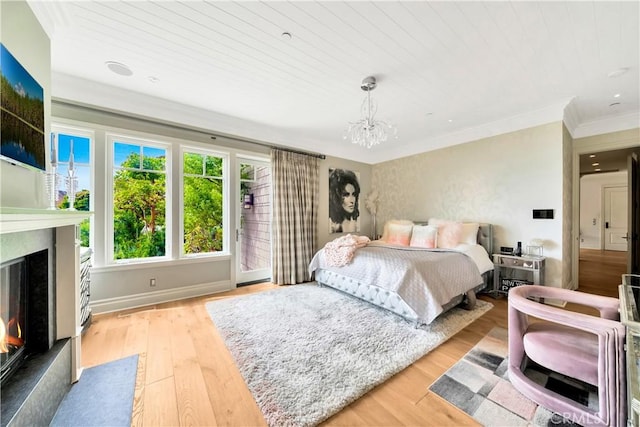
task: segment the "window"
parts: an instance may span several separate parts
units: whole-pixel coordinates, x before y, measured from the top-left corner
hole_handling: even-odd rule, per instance
[[[53,129],[56,136],[56,153],[58,180],[58,194],[56,205],[58,209],[67,209],[72,208],[81,211],[91,211],[92,179],[92,157],[91,153],[93,136],[88,132],[54,126]],[[80,239],[82,247],[89,247],[91,228],[89,219],[85,219],[80,224]]]
[[[112,225],[113,229],[113,260],[141,259],[166,256],[168,233],[166,208],[168,204],[167,189],[167,147],[163,145],[120,138],[112,138],[113,156],[113,179],[112,183],[113,205]]]
[[[183,154],[183,254],[190,255],[216,252],[226,250],[224,242],[224,197],[226,161],[226,156],[201,150],[185,148]]]

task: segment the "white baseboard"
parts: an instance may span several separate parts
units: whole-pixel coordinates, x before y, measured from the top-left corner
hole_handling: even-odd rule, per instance
[[[124,310],[150,305],[206,295],[231,290],[232,286],[230,281],[220,281],[177,288],[155,291],[142,294],[138,294],[92,301],[90,305],[93,314],[98,314]]]

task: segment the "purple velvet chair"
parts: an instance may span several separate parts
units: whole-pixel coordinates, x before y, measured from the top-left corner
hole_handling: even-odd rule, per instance
[[[625,328],[619,321],[619,300],[565,289],[531,285],[511,288],[508,296],[509,378],[514,387],[524,395],[544,407],[584,426],[626,426],[625,355],[624,351]],[[594,411],[568,398],[549,390],[525,376],[524,371],[529,360],[550,370],[598,387],[598,410]],[[574,312],[557,307],[543,304],[529,298],[566,301],[592,307],[599,311],[600,317]]]

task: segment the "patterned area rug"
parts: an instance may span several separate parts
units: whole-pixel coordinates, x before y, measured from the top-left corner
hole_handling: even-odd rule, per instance
[[[515,390],[508,380],[507,367],[508,346],[506,329],[496,327],[460,360],[431,386],[429,389],[462,410],[485,426],[576,426],[558,415],[539,406]],[[537,366],[525,371],[526,375],[547,388],[581,403],[593,409],[598,409],[597,388],[549,371]]]
[[[470,311],[455,308],[439,317],[429,325],[418,328],[397,315],[337,290],[312,284],[290,286],[255,294],[224,299],[207,303],[206,307],[264,416],[269,426],[313,426],[321,422],[438,346],[489,310],[493,304],[479,300],[475,309]]]

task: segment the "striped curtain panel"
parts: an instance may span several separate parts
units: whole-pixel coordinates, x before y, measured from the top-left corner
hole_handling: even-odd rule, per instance
[[[272,281],[276,284],[293,284],[305,282],[312,280],[308,271],[308,266],[313,256],[317,241],[317,222],[319,179],[319,159],[303,154],[275,149],[271,150],[273,205],[272,244]]]

